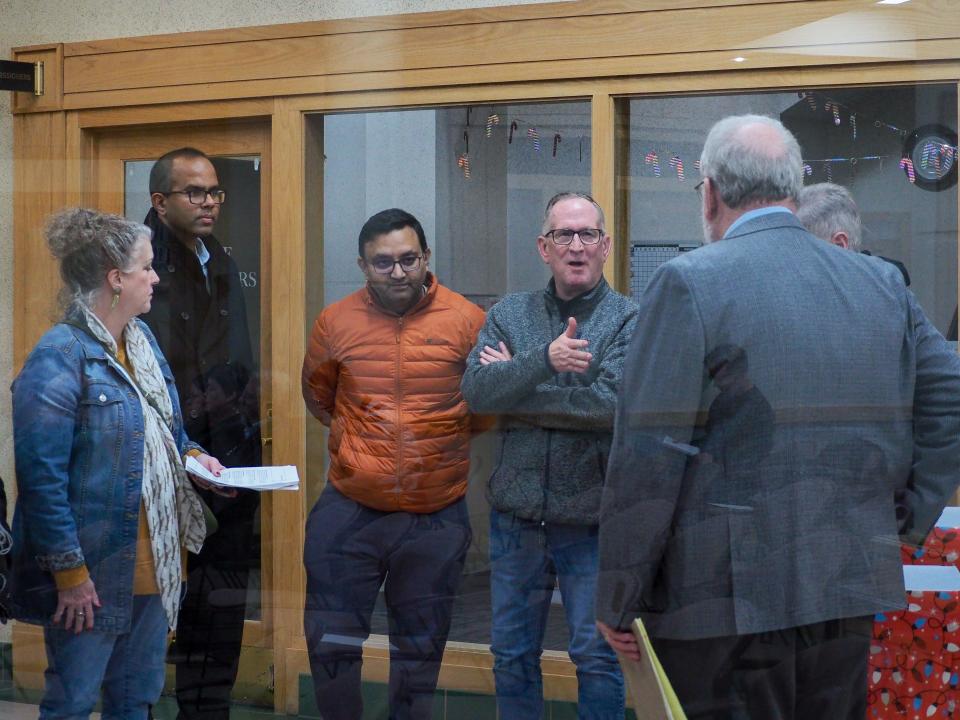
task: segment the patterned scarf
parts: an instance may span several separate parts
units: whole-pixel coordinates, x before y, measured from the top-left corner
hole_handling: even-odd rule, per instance
[[[126,354],[135,374],[134,386],[140,399],[144,418],[144,446],[142,495],[162,604],[170,627],[175,627],[180,604],[182,574],[181,545],[191,552],[198,553],[205,537],[206,529],[201,502],[186,474],[180,454],[172,434],[173,412],[171,400],[156,357],[145,334],[135,319],[130,319],[123,332]],[[117,357],[117,345],[103,323],[85,306],[83,310],[89,331]],[[125,368],[116,363],[122,372],[127,375]]]

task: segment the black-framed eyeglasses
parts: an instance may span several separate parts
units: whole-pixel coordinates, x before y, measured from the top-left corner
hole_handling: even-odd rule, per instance
[[[420,266],[423,255],[406,255],[396,260],[386,257],[376,257],[369,263],[377,274],[385,275],[392,274],[395,266],[399,265],[402,271],[407,272],[411,272],[417,270]]]
[[[575,236],[579,238],[582,244],[587,245],[592,245],[598,243],[603,234],[603,230],[599,228],[587,228],[576,230],[565,228],[553,229],[544,234],[552,239],[556,245],[563,246],[571,244]]]
[[[706,179],[702,179],[694,188],[699,198],[702,200],[703,191],[703,187]]]
[[[212,202],[219,205],[224,203],[226,195],[225,191],[221,189],[212,189],[193,188],[185,190],[176,190],[163,193],[164,195],[177,194],[184,194],[192,205],[203,205],[208,195],[211,198]]]

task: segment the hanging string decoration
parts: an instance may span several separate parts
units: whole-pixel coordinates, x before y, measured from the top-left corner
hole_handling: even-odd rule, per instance
[[[557,156],[558,146],[562,140],[561,136],[558,131],[554,136],[553,141],[553,145],[552,156],[555,157]]]
[[[841,122],[839,110],[839,105],[835,102],[830,104],[830,108],[833,116],[835,126],[840,126]]]
[[[468,112],[468,123],[463,132],[464,152],[460,153],[457,158],[457,166],[462,169],[465,179],[470,179],[471,175],[470,169],[469,150],[469,109]]]
[[[804,174],[808,177],[812,176],[813,171],[812,166],[808,163],[804,163],[803,166],[803,170]]]
[[[933,149],[933,142],[929,142],[924,145],[921,155],[920,164],[921,168],[926,169],[930,163],[931,159],[931,153]]]
[[[698,159],[696,159],[693,164],[693,166],[698,172],[701,168],[701,161]]]
[[[513,136],[514,132],[518,129],[518,125],[517,121],[512,121],[510,125],[508,136],[508,144],[512,144]]]
[[[670,167],[675,169],[679,182],[685,182],[683,161],[678,155],[674,154],[670,157],[669,163]]]
[[[487,117],[486,124],[486,137],[491,138],[493,126],[500,124],[500,116],[497,114],[492,114]]]
[[[541,150],[540,139],[538,130],[534,127],[530,127],[527,131],[527,137],[532,140],[534,149],[538,154]]]
[[[899,163],[900,170],[904,170],[911,184],[916,182],[915,168],[911,159],[906,157],[902,157]]]
[[[801,92],[798,93],[801,98],[806,100],[811,111],[816,112],[817,108],[817,104],[813,94],[808,92]]]
[[[851,114],[849,119],[852,130],[853,141],[857,139],[857,131],[856,116],[855,114]]]
[[[825,163],[825,167],[826,177],[827,182],[833,182],[832,163]]]
[[[647,152],[644,162],[648,165],[652,165],[654,174],[657,178],[661,176],[661,169],[658,154],[652,150]]]

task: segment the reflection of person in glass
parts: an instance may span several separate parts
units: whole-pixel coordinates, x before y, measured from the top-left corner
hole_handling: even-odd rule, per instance
[[[261,449],[258,433],[239,441],[217,423],[225,417],[232,428],[235,418],[232,413],[212,414],[207,408],[208,382],[212,368],[228,366],[248,378],[255,370],[244,301],[237,265],[212,234],[226,194],[209,159],[197,149],[183,148],[167,153],[154,164],[149,178],[152,207],[144,221],[153,231],[154,267],[159,277],[152,309],[145,317],[171,365],[180,395],[184,400],[184,417],[191,436],[229,465],[260,465]],[[257,493],[242,491],[233,498],[204,495],[219,523],[200,554],[189,556],[187,593],[169,658],[176,663],[176,687],[180,718],[228,719],[231,689],[235,680],[241,648],[249,567],[259,561],[253,523],[259,500]]]
[[[361,694],[362,644],[369,634],[373,608],[383,585],[390,630],[390,718],[403,719],[429,718],[455,596],[471,534],[466,504],[471,419],[460,391],[460,377],[485,315],[482,310],[445,287],[428,271],[430,254],[420,222],[404,210],[390,209],[371,216],[360,231],[358,264],[367,279],[366,287],[325,308],[315,321],[303,367],[303,394],[309,412],[330,428],[328,482],[307,519],[304,552],[307,581],[304,626],[318,708],[324,720],[358,720],[364,715]]]
[[[747,356],[742,348],[732,345],[721,345],[706,356],[705,366],[718,391],[708,410],[703,440],[697,444],[700,450],[694,461],[699,466],[709,463],[717,465],[725,483],[733,482],[746,473],[751,472],[757,462],[764,458],[770,447],[774,419],[772,409],[763,395],[750,380]],[[719,493],[723,493],[723,488],[714,488]]]
[[[601,562],[597,603],[600,625],[614,646],[635,660],[641,652],[628,628],[638,614],[689,718],[865,718],[867,669],[874,613],[903,608],[905,597],[899,540],[922,541],[956,486],[960,455],[960,377],[956,357],[943,344],[917,342],[914,309],[899,271],[890,264],[834,247],[807,232],[794,214],[802,182],[802,156],[796,140],[777,120],[753,115],[723,119],[710,130],[701,158],[702,214],[707,245],[661,265],[646,289],[623,377],[600,525]],[[696,458],[697,428],[714,392],[704,377],[704,359],[719,345],[737,345],[750,359],[750,379],[775,412],[770,444],[750,466],[740,466],[723,502],[710,502],[715,474],[687,472]]]
[[[610,288],[603,276],[603,266],[612,246],[601,208],[589,195],[567,192],[556,194],[547,205],[537,249],[553,275],[545,290],[510,294],[492,308],[468,363],[461,387],[472,411],[501,415],[500,460],[489,481],[491,583],[493,612],[492,645],[497,701],[501,718],[539,718],[544,711],[540,662],[547,617],[558,580],[570,635],[569,655],[577,667],[580,718],[623,718],[625,689],[616,657],[595,628],[594,598],[598,557],[597,535],[601,493],[612,433],[614,409],[626,349],[636,318],[636,304]]]
[[[64,317],[38,341],[13,385],[13,415],[18,495],[14,523],[15,618],[43,626],[48,663],[40,717],[87,718],[92,711],[103,686],[103,717],[144,718],[163,690],[166,637],[181,610],[182,553],[199,551],[207,531],[202,506],[191,481],[204,488],[206,483],[185,473],[183,459],[188,453],[216,474],[223,468],[185,434],[171,371],[150,330],[136,317],[150,309],[155,284],[149,228],[113,215],[75,208],[52,218],[46,238],[60,266]]]

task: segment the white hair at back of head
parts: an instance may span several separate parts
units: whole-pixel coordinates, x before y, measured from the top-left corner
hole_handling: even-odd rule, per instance
[[[795,199],[802,186],[802,156],[799,145],[793,135],[778,120],[762,115],[729,116],[717,122],[709,131],[701,157],[701,175],[710,178],[724,203],[732,209],[738,209],[756,202],[771,202]],[[761,138],[747,131],[751,125],[762,125],[774,130],[779,139],[774,145],[769,142],[767,132]]]
[[[837,232],[844,232],[847,236],[849,249],[859,250],[862,242],[862,230],[860,213],[851,194],[845,187],[831,183],[818,183],[803,188],[798,197],[798,206],[797,217],[807,230],[818,237],[829,242]]]

